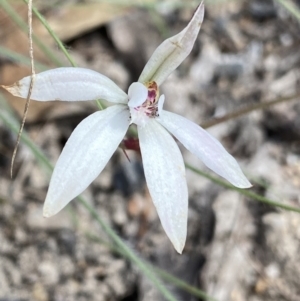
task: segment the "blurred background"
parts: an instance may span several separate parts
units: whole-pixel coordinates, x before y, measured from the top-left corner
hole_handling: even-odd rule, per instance
[[[166,96],[165,108],[206,127],[239,162],[254,186],[252,191],[270,199],[300,208],[300,0],[273,0],[207,0],[204,22],[192,53],[160,88]],[[253,301],[300,301],[300,214],[267,205],[216,184],[188,170],[187,175],[190,199],[187,243],[182,255],[176,253],[161,226],[147,189],[139,153],[127,151],[130,163],[120,149],[115,154],[101,174],[84,193],[85,198],[138,256],[149,263],[166,271],[191,285],[204,291],[214,300]],[[57,215],[46,220],[42,216],[42,208],[49,182],[49,174],[26,144],[21,142],[16,159],[13,179],[10,178],[10,162],[16,140],[16,136],[4,115],[12,122],[21,119],[25,101],[9,96],[2,88],[0,98],[0,301],[120,300],[125,301],[165,300],[144,274],[133,264],[118,253],[103,230],[77,201],[73,201],[69,206]],[[156,47],[165,39],[177,33],[187,25],[198,3],[194,1],[149,0],[145,1],[33,0],[33,3],[46,19],[67,48],[78,66],[93,69],[109,77],[126,91],[131,83],[137,80],[142,69]],[[37,103],[32,100],[25,128],[29,136],[54,164],[70,134],[79,122],[97,109],[96,103]],[[28,57],[28,38],[19,25],[26,29],[27,17],[27,6],[22,0],[2,1],[0,7],[0,84],[9,85],[30,73],[30,61]],[[71,66],[38,18],[33,19],[33,30],[35,35],[34,54],[37,72],[59,66]],[[194,301],[206,299],[169,281],[166,287],[180,300]],[[206,172],[201,162],[181,147],[186,162]],[[219,122],[223,116],[231,117],[225,122]],[[252,111],[243,115],[241,110]]]

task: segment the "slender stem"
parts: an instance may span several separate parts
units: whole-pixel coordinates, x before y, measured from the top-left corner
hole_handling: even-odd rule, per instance
[[[35,7],[33,7],[33,11],[43,25],[44,26],[63,52],[66,57],[69,61],[72,66],[75,67],[76,65],[75,61],[73,59],[62,42],[56,34],[51,28],[49,24],[46,20],[39,12]],[[28,0],[23,0],[24,2],[28,4]]]
[[[10,168],[11,179],[13,176],[13,170],[15,159],[17,152],[20,140],[25,124],[30,104],[30,101],[34,83],[35,79],[35,64],[34,59],[33,44],[32,33],[33,35],[32,28],[32,0],[29,0],[28,7],[28,33],[29,47],[29,51],[31,70],[31,76],[29,88],[27,94],[27,96],[22,120],[17,137],[16,143],[14,148],[12,157],[11,162],[11,170]]]
[[[277,202],[248,190],[238,188],[224,181],[219,178],[213,176],[196,168],[187,163],[185,163],[186,168],[206,178],[219,185],[232,190],[239,192],[239,193],[262,203],[281,208],[289,211],[293,211],[299,213],[300,213],[300,208],[298,208],[287,205]]]

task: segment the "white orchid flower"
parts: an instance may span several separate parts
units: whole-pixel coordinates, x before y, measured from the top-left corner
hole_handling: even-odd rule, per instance
[[[143,71],[138,81],[131,84],[127,95],[113,82],[108,78],[94,71],[82,68],[59,68],[43,72],[36,75],[31,99],[39,101],[59,100],[64,101],[82,101],[103,99],[116,104],[102,111],[96,112],[84,119],[76,128],[67,142],[55,166],[44,206],[44,216],[49,217],[57,213],[73,199],[85,190],[90,184],[101,172],[123,139],[131,123],[135,123],[137,128],[145,175],[150,194],[152,198],[164,229],[177,251],[181,253],[185,244],[187,229],[188,195],[184,162],[179,149],[172,135],[178,139],[185,147],[203,161],[206,166],[239,188],[247,188],[252,186],[244,175],[235,159],[231,156],[217,140],[196,124],[176,114],[163,110],[164,95],[159,96],[158,86],[162,84],[169,74],[176,69],[191,51],[200,29],[204,14],[204,5],[200,4],[188,25],[178,34],[164,41],[155,51]],[[5,88],[14,95],[23,98],[27,97],[30,81],[30,76],[22,79],[13,85]]]

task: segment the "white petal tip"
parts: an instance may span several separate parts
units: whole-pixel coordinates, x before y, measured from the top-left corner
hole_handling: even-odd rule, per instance
[[[52,217],[50,216],[52,215],[47,212],[43,212],[43,217],[45,218]]]
[[[245,182],[247,181],[244,182],[237,186],[238,188],[245,189],[253,187],[253,186],[249,181]]]
[[[175,250],[180,254],[182,254],[184,247],[184,245],[175,246],[174,244],[174,246]]]
[[[239,179],[239,181],[232,182],[233,185],[241,189],[251,188],[253,186],[244,175],[243,177]]]
[[[183,250],[185,246],[186,238],[173,237],[175,238],[171,239],[171,237],[169,237],[176,251],[180,254],[182,254]]]
[[[43,212],[43,217],[48,218],[56,214],[57,212],[53,210],[52,210],[47,206],[44,205]]]

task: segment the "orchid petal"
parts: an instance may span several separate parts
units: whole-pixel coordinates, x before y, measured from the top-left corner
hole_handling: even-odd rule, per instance
[[[178,34],[166,40],[155,50],[150,59],[144,68],[140,76],[139,81],[144,83],[154,81],[159,85],[176,69],[189,54],[191,51],[198,35],[203,20],[204,14],[204,6],[203,1],[198,7],[195,12],[191,20],[187,26]]]
[[[105,76],[95,71],[83,68],[64,67],[50,70],[36,74],[31,95],[31,100],[44,101],[51,101],[55,100],[70,101],[82,101],[102,99],[116,103],[127,103],[128,97],[115,83]],[[27,96],[31,80],[31,76],[27,76],[10,86],[2,86],[16,97],[27,98]]]
[[[143,127],[138,126],[138,132],[145,175],[150,194],[156,207],[159,216],[164,229],[174,246],[177,252],[181,253],[185,244],[187,227],[188,195],[185,174],[185,168],[182,156],[176,143],[169,133],[159,124],[154,120],[151,120]]]
[[[131,84],[128,91],[128,95],[129,99],[128,106],[133,108],[136,107],[140,106],[146,101],[148,94],[148,90],[146,86],[138,82],[135,82]]]
[[[84,191],[89,185],[101,172],[122,140],[129,126],[129,113],[125,106],[120,105],[116,105],[101,111],[99,111],[85,118],[76,128],[67,142],[60,156],[54,169],[45,203],[43,212],[45,217],[49,217],[57,213],[64,207],[74,198]]]
[[[201,159],[206,166],[227,180],[236,187],[243,188],[248,188],[252,186],[243,173],[237,162],[225,149],[220,142],[199,126],[185,118],[176,114],[169,112],[163,110],[160,116],[157,120],[191,152]]]

